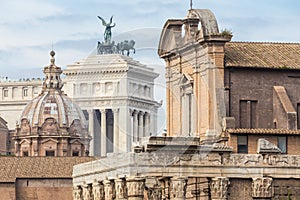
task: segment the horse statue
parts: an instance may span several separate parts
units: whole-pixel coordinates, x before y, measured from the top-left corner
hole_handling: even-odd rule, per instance
[[[135,47],[134,49],[135,41],[133,40],[129,40],[131,41],[125,40],[124,41],[117,44],[116,47],[118,51],[119,54],[120,52],[123,56],[125,51],[126,53],[127,51],[126,55],[129,56],[130,52],[130,50],[133,50],[133,53],[135,53]]]

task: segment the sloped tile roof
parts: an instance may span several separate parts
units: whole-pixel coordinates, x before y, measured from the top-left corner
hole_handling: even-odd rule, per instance
[[[230,67],[245,67],[262,68],[285,69],[300,69],[300,43],[278,43],[256,42],[228,42],[225,46],[225,66]]]
[[[267,134],[276,135],[300,135],[300,130],[296,130],[280,129],[265,129],[261,128],[253,129],[241,128],[238,128],[234,129],[226,129],[225,133],[236,134],[256,134],[269,135]]]
[[[95,160],[97,158],[91,157],[14,157],[4,156],[0,158],[0,182],[15,182],[15,178],[72,178],[72,173],[74,165]]]

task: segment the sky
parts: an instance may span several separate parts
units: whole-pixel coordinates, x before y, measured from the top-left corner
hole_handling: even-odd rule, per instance
[[[53,48],[56,52],[56,63],[64,69],[67,64],[71,64],[95,52],[96,43],[103,40],[104,28],[97,17],[98,15],[107,20],[113,15],[116,26],[112,31],[114,40],[132,39],[136,40],[137,54],[132,56],[145,64],[160,65],[164,69],[164,63],[156,54],[161,29],[167,19],[184,18],[190,5],[190,0],[86,0],[13,0],[7,1],[1,0],[0,25],[0,77],[7,76],[12,79],[38,77],[43,77],[41,68],[49,63],[49,51]],[[262,41],[285,42],[300,42],[300,28],[299,24],[300,14],[300,0],[193,0],[193,8],[209,9],[213,11],[218,21],[220,29],[230,29],[234,34],[233,41]]]
[[[184,19],[190,6],[190,0],[50,0],[1,0],[0,23],[0,77],[7,77],[12,80],[17,80],[21,78],[43,78],[42,68],[49,64],[49,53],[53,47],[56,53],[56,64],[64,69],[68,65],[95,53],[96,46],[98,41],[103,41],[104,28],[97,15],[107,20],[113,15],[113,20],[116,25],[112,30],[112,39],[118,42],[132,39],[136,41],[135,47],[138,51],[131,57],[151,67],[160,74],[155,83],[155,97],[157,101],[165,100],[164,61],[157,56],[157,49],[161,30],[167,19]],[[229,29],[233,34],[233,41],[288,42],[300,42],[300,0],[193,0],[193,8],[202,9],[210,9],[216,16],[220,30]],[[164,103],[159,113],[164,113]]]

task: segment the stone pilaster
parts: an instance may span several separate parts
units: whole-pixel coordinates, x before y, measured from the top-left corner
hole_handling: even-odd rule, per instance
[[[144,198],[145,182],[145,178],[141,177],[131,177],[125,180],[127,181],[126,185],[127,183],[128,194],[127,192],[128,198],[128,200],[143,200]]]
[[[134,111],[133,116],[133,142],[137,142],[138,140],[138,112],[136,111]]]
[[[227,200],[228,198],[228,188],[230,183],[228,178],[224,177],[215,177],[217,178],[212,178],[210,186],[211,194],[211,196],[212,200]]]
[[[119,200],[123,200],[127,199],[127,194],[126,196],[127,192],[126,184],[125,180],[121,179],[116,179],[115,182],[115,186],[116,198],[114,199]]]
[[[82,196],[82,192],[83,192],[81,187],[80,186],[77,186],[73,187],[73,200],[82,200],[83,199]]]
[[[262,178],[253,178],[252,187],[252,197],[254,198],[258,198],[271,199],[273,196],[273,190],[272,185],[273,179],[271,178],[266,177]]]
[[[184,177],[176,177],[171,179],[170,192],[170,199],[177,200],[182,200],[186,199],[186,195],[187,179]]]
[[[104,200],[104,188],[103,184],[99,183],[101,182],[95,181],[94,180],[93,186],[93,190],[92,188],[94,200]]]
[[[114,191],[114,184],[113,182],[108,180],[104,180],[103,182],[104,186],[105,200],[111,200],[115,198]]]

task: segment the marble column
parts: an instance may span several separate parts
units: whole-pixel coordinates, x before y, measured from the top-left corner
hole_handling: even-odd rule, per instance
[[[126,184],[125,180],[121,179],[116,179],[115,182],[115,186],[116,198],[114,199],[119,200],[124,200],[128,198],[126,196],[127,192]]]
[[[150,135],[150,115],[147,111],[147,113],[145,113],[145,126],[144,131],[145,137],[149,137]]]
[[[126,179],[127,192],[128,200],[143,200],[144,198],[145,182],[145,178],[141,177],[130,177]]]
[[[100,110],[101,114],[101,156],[106,156],[106,146],[107,142],[106,129],[106,109],[102,109]]]
[[[114,118],[113,116],[114,122],[114,129],[113,127],[114,132],[113,141],[114,141],[113,145],[114,151],[112,152],[117,153],[119,152],[120,139],[119,134],[119,110],[120,109],[116,108],[114,110],[113,108],[113,112]]]
[[[112,181],[108,180],[105,180],[103,181],[104,187],[105,200],[113,200],[115,198],[114,191],[114,186]]]
[[[90,148],[89,150],[90,154],[88,155],[93,156],[94,156],[95,145],[94,141],[95,143],[95,137],[94,122],[94,111],[93,109],[89,109],[88,111],[89,117],[89,134],[92,138],[92,140],[90,142]]]
[[[212,200],[227,200],[228,198],[228,188],[230,183],[228,178],[224,177],[215,177],[217,178],[212,178],[210,186],[211,196]]]
[[[138,140],[138,112],[136,111],[134,111],[133,116],[133,142],[137,142]]]
[[[138,127],[139,125],[138,136],[137,141],[140,141],[140,138],[144,137],[144,114],[143,112],[139,112],[139,118]]]
[[[133,119],[132,115],[133,113],[132,109],[129,109],[129,113],[127,114],[129,114],[128,119],[128,132],[126,133],[127,135],[127,152],[130,152],[131,150],[132,143],[134,139],[133,128]]]
[[[186,194],[187,180],[185,177],[173,177],[175,178],[171,178],[170,195],[170,199],[177,200],[184,200],[186,198]]]
[[[73,187],[73,200],[82,200],[83,199],[82,194],[82,188],[80,186],[77,186]]]
[[[268,177],[263,177],[261,178],[253,178],[252,181],[252,197],[255,198],[271,199],[273,196],[273,190],[272,185],[273,179]]]

